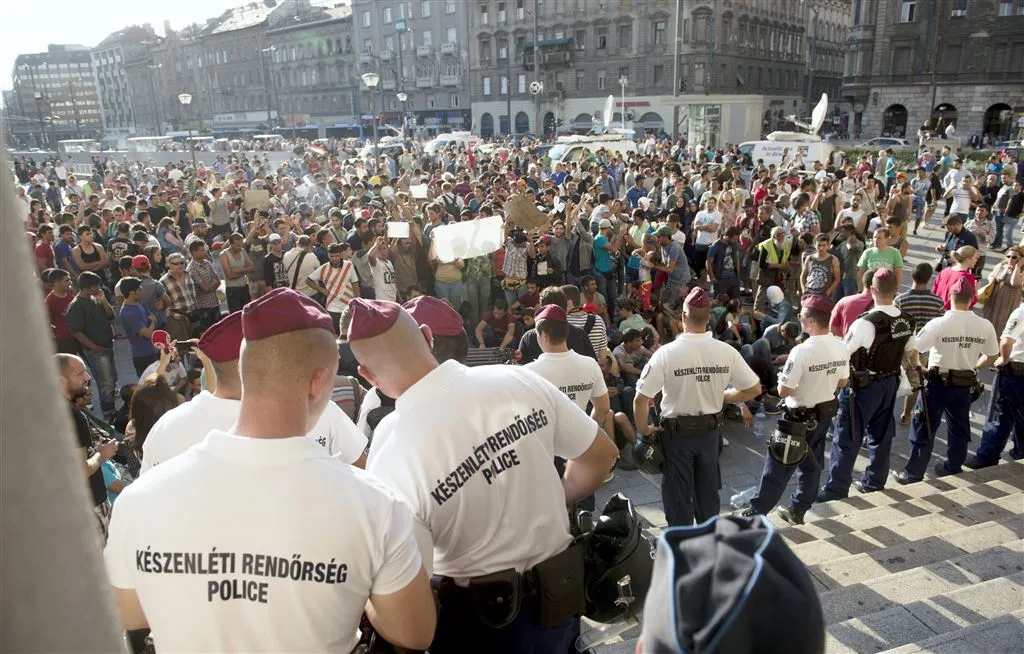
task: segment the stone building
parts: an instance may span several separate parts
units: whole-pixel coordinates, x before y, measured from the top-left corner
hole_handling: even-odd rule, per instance
[[[851,9],[851,27],[842,93],[852,134],[869,138],[885,134],[913,139],[923,124],[944,131],[949,124],[955,125],[956,135],[965,142],[973,137],[1019,138],[1024,121],[1024,2],[1017,0],[854,0]]]
[[[92,66],[96,90],[100,101],[104,140],[110,145],[123,144],[124,139],[134,136],[153,135],[156,131],[154,92],[152,86],[152,78],[147,67],[151,60],[149,50],[159,41],[151,25],[131,26],[117,31],[104,38],[91,52]]]

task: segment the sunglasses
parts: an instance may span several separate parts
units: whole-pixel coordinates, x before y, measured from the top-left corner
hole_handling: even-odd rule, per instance
[[[1016,255],[1011,255],[1007,257],[1010,260],[1017,260],[1020,258]]]

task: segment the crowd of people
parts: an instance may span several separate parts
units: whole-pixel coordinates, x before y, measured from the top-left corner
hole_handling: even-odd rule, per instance
[[[544,586],[550,568],[564,574],[571,538],[565,502],[595,510],[592,493],[620,469],[663,474],[662,494],[669,527],[698,524],[718,516],[723,418],[752,422],[755,413],[783,414],[768,446],[764,476],[743,517],[765,515],[777,506],[792,473],[799,486],[779,517],[798,525],[811,504],[885,488],[896,419],[910,424],[911,457],[896,483],[923,479],[940,421],[947,420],[948,450],[935,475],[995,464],[1012,434],[1014,459],[1024,456],[1024,256],[1018,222],[1024,201],[1017,161],[997,155],[977,180],[950,151],[923,154],[912,170],[900,170],[891,151],[849,162],[750,161],[731,146],[716,151],[647,135],[634,151],[588,150],[579,161],[552,163],[525,146],[480,153],[451,146],[432,156],[412,141],[400,152],[356,160],[310,151],[275,169],[243,155],[223,156],[211,168],[110,161],[86,180],[55,164],[19,164],[19,195],[58,355],[65,396],[72,404],[98,519],[109,538],[106,557],[127,630],[152,629],[157,648],[258,647],[217,603],[186,629],[177,604],[196,600],[175,575],[162,584],[137,557],[151,543],[165,555],[213,547],[238,554],[239,572],[249,551],[303,558],[295,580],[344,583],[340,568],[320,570],[342,542],[353,596],[329,595],[349,623],[316,623],[299,636],[289,625],[330,587],[275,589],[277,649],[350,647],[363,608],[376,631],[398,646],[460,652],[468,635],[501,651],[568,651],[584,608],[525,595],[519,613],[495,617],[491,594],[505,568]],[[969,409],[979,382],[975,371],[996,362],[998,391],[976,456],[968,459]],[[208,598],[267,603],[267,583],[212,580]],[[449,237],[460,223],[502,217],[498,242],[468,244]],[[904,265],[920,228],[945,230],[934,264]],[[258,534],[265,516],[293,510],[302,505],[273,542]],[[117,339],[126,339],[137,379],[119,381],[114,352]],[[247,507],[234,534],[216,523],[241,494]],[[434,622],[426,571],[440,579],[440,605],[456,607]],[[854,460],[866,438],[870,463],[861,480],[853,481]],[[465,367],[477,350],[516,365]],[[262,485],[267,466],[292,461],[278,483]],[[350,512],[359,509],[342,535],[330,511]],[[253,450],[234,436],[280,443]],[[196,519],[223,541],[195,535]],[[344,466],[313,465],[332,456]],[[328,499],[316,482],[339,491]]]

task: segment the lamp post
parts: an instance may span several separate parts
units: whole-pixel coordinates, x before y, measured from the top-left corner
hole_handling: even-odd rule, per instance
[[[380,81],[380,74],[369,72],[361,75],[361,79],[369,90],[370,107],[373,124],[374,151],[375,167],[379,170],[379,155],[378,132],[377,121],[375,113],[374,93]]]
[[[44,96],[42,92],[35,91],[34,96],[42,137],[40,143],[40,147],[46,147],[49,143],[49,138],[47,134],[45,121],[43,117],[42,104]]]
[[[190,122],[189,131],[189,135],[188,139],[190,152],[193,164],[193,173],[194,179],[198,179],[198,170],[194,147],[194,142],[192,138],[192,131],[191,124]],[[191,104],[192,99],[192,95],[187,93],[178,94],[179,103],[186,108],[186,114],[188,106]]]
[[[269,75],[262,54],[260,60],[264,83],[264,88],[267,98],[267,131],[272,133],[273,129],[272,123],[271,104],[270,78],[273,71]],[[261,53],[265,53],[270,55],[271,63],[273,63],[273,52],[276,51],[276,46],[269,46],[269,47],[261,49]]]
[[[162,129],[160,117],[160,98],[163,93],[157,93],[155,79],[158,73],[156,71],[162,70],[162,63],[158,64],[152,64],[146,65],[150,72],[149,78],[152,94],[154,106],[154,116],[156,127],[154,134],[156,136],[162,136]]]
[[[626,115],[625,92],[626,87],[628,84],[628,78],[624,76],[618,79],[621,89],[621,126],[624,130],[626,126]]]
[[[400,92],[396,94],[397,100],[402,103],[403,109],[402,127],[403,137],[406,137],[406,132],[408,117],[407,104],[408,96],[405,92]]]

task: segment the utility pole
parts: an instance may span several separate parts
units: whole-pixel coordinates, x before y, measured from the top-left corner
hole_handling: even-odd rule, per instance
[[[816,38],[819,19],[818,9],[808,4],[808,8],[813,17],[809,37],[808,77],[806,95],[807,115],[810,116],[813,98],[814,64],[816,56]]]
[[[540,52],[538,18],[539,0],[534,0],[533,23],[533,38],[534,42],[533,46],[534,62],[534,82],[540,82],[539,68]],[[543,91],[535,96],[535,114],[534,127],[538,140],[542,134],[542,127],[540,123],[541,101]]]
[[[407,24],[405,19],[399,19],[396,23],[396,31],[398,34],[398,58],[399,58],[397,75],[398,79],[397,83],[399,94],[406,99],[402,100],[403,108],[403,113],[401,122],[403,135],[407,135],[408,112],[407,107],[408,95],[404,87],[404,49],[403,44],[404,34],[408,31]]]
[[[705,95],[709,95],[711,91],[713,66],[714,48],[715,20],[715,14],[713,13],[708,17],[707,28],[707,46],[705,70],[704,83],[704,87]]]
[[[512,78],[511,55],[512,41],[510,35],[506,35],[506,60],[507,64],[506,87],[507,121],[507,134],[510,135],[513,133],[511,109],[511,92]],[[499,131],[500,129],[500,119],[499,121]]]
[[[673,122],[672,137],[674,141],[678,138],[679,114],[679,102],[678,100],[680,87],[679,70],[680,46],[680,18],[681,0],[676,0],[675,4],[674,25],[673,35],[674,43],[673,82],[673,97],[677,99],[673,102]]]
[[[939,12],[941,3],[935,2],[933,8],[933,14],[931,20],[931,45],[932,49],[931,64],[931,109],[929,113],[929,122],[932,115],[935,111],[937,95],[937,83],[936,81],[940,44]],[[936,132],[940,132],[940,127],[939,122],[941,119],[941,115],[936,118],[934,129]]]
[[[272,57],[276,47],[272,45],[266,48],[261,48],[260,53],[261,74],[263,75],[264,87],[267,103],[267,132],[270,133],[273,129],[272,122],[270,80],[270,76],[268,73],[264,55],[268,54]]]

